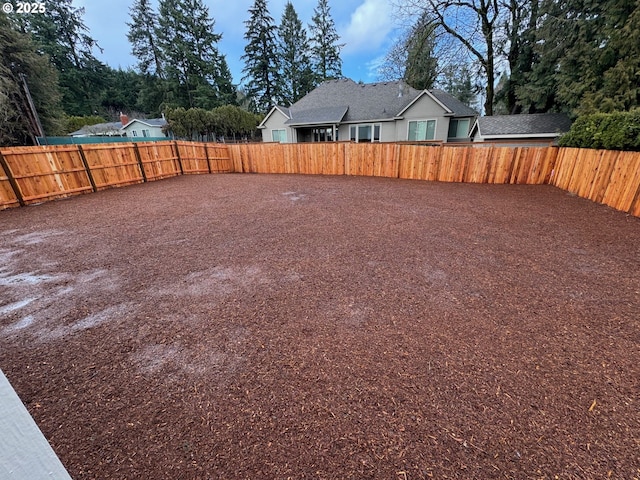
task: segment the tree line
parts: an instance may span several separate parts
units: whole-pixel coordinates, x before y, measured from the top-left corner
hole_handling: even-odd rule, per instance
[[[245,22],[244,75],[239,86],[233,82],[225,56],[217,47],[222,37],[203,0],[158,0],[156,10],[149,0],[132,0],[128,37],[137,64],[132,70],[113,69],[96,59],[100,48],[83,22],[84,9],[72,6],[72,0],[49,1],[44,15],[0,15],[0,144],[29,144],[42,129],[49,135],[67,133],[88,117],[115,120],[121,110],[134,116],[158,116],[171,111],[172,130],[195,136],[192,126],[178,125],[181,109],[199,119],[205,110],[218,119],[203,130],[205,136],[217,135],[239,117],[231,109],[217,110],[228,105],[256,114],[264,114],[272,104],[291,105],[324,80],[342,77],[341,47],[327,0],[318,0],[310,24],[304,27],[292,3],[287,3],[278,25],[270,14],[266,0],[255,0]],[[485,115],[508,113],[566,112],[572,116],[602,112],[630,111],[640,106],[640,3],[636,0],[394,0],[398,16],[406,18],[406,25],[379,71],[381,81],[402,79],[416,89],[442,87],[468,105],[481,98],[481,109]],[[232,116],[223,122],[218,118],[223,111]]]
[[[207,131],[207,135],[224,130],[233,135],[246,135],[245,126],[237,126],[239,116],[254,121],[254,132],[260,117],[274,103],[291,104],[324,80],[341,76],[340,45],[327,0],[318,0],[308,36],[291,3],[287,4],[280,26],[276,27],[268,11],[266,0],[256,0],[246,22],[245,66],[241,85],[234,84],[225,56],[217,46],[223,35],[215,31],[215,22],[203,0],[159,0],[155,10],[149,0],[132,0],[127,36],[137,63],[134,69],[114,69],[99,61],[95,54],[102,50],[83,22],[84,8],[73,7],[72,0],[48,2],[45,13],[36,15],[0,14],[0,50],[2,57],[0,68],[0,142],[4,145],[30,144],[44,131],[47,135],[67,134],[84,121],[117,120],[120,112],[141,118],[158,116],[171,111],[170,122],[180,122],[183,117],[175,112],[194,110],[191,115],[196,117],[205,110],[218,117],[225,112],[230,118],[218,121],[217,125],[236,125]],[[177,124],[169,127],[175,132],[190,131],[190,127]],[[218,109],[224,106],[233,106],[237,109]],[[238,108],[252,114],[237,113]]]
[[[411,20],[381,68],[381,77],[403,77],[409,83],[420,88],[450,83],[452,79],[460,91],[467,94],[478,94],[483,97],[482,108],[486,115],[548,112],[552,111],[568,113],[573,116],[598,112],[628,111],[640,105],[640,1],[629,0],[395,0],[397,13]]]

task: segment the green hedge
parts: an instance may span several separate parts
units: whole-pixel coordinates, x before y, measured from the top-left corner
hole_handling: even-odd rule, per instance
[[[629,112],[601,113],[580,116],[573,124],[569,132],[561,137],[559,141],[559,146],[598,149],[640,151],[640,109],[635,109]]]

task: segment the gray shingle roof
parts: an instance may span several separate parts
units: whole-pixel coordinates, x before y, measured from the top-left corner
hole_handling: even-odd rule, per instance
[[[478,118],[478,125],[479,131],[482,136],[519,135],[525,135],[556,134],[568,132],[571,126],[571,121],[566,115],[557,113],[545,113],[541,114],[501,115]]]
[[[291,119],[285,122],[285,124],[292,125],[299,125],[320,123],[327,124],[336,124],[342,121],[349,107],[347,106],[339,106],[335,107],[324,107],[290,111]]]
[[[123,126],[121,122],[109,122],[105,123],[101,123],[92,125],[86,125],[79,129],[67,135],[73,136],[76,135],[98,135],[107,133],[112,132],[118,132]]]
[[[431,94],[449,109],[453,112],[456,117],[472,116],[476,116],[478,114],[476,111],[464,104],[454,96],[442,90],[434,89],[430,90]]]
[[[151,126],[161,127],[167,124],[167,122],[165,118],[156,118],[154,119],[131,119],[123,128],[127,127],[132,123],[136,121]]]
[[[327,80],[289,108],[291,120],[285,123],[292,125],[319,123],[335,123],[380,120],[390,120],[394,118],[423,93],[399,81],[364,84],[357,83],[350,79]],[[476,116],[476,112],[464,105],[452,96],[441,90],[434,90],[431,94],[456,116]]]

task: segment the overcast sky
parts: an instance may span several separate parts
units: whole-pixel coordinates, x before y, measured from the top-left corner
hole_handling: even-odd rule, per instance
[[[377,80],[376,66],[384,56],[393,40],[394,32],[394,17],[389,0],[329,0],[331,14],[344,47],[341,53],[343,64],[343,75],[357,81],[372,82]],[[115,68],[133,67],[136,62],[130,53],[131,49],[126,37],[128,29],[126,23],[131,21],[130,10],[133,0],[73,0],[74,5],[85,8],[84,20],[92,35],[104,50],[102,54],[96,51],[96,56],[105,63]],[[248,9],[254,4],[253,0],[204,0],[215,23],[214,32],[224,35],[218,46],[221,53],[225,55],[233,76],[234,83],[240,83],[244,64],[240,58],[244,53],[245,42],[243,38],[245,31],[245,22],[248,18]],[[318,0],[293,0],[293,4],[304,25],[309,24]],[[280,23],[286,0],[268,0],[269,11],[276,24]],[[158,0],[151,0],[156,6]]]

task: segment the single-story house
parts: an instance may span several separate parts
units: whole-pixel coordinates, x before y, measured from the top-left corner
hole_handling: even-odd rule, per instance
[[[572,122],[566,115],[559,113],[543,113],[541,114],[497,115],[493,116],[479,117],[472,128],[471,135],[474,142],[512,143],[521,145],[526,144],[544,144],[555,143],[559,136],[569,131]]]
[[[69,136],[78,138],[81,137],[110,136],[123,136],[122,127],[122,122],[107,122],[91,125],[86,125],[79,129],[69,134]]]
[[[290,107],[274,106],[258,127],[262,131],[263,141],[290,143],[338,141],[371,142],[415,141],[436,141],[441,142],[470,141],[470,130],[477,116],[477,112],[442,90],[416,90],[400,81],[362,84],[346,78],[325,81],[316,88]]]
[[[163,115],[163,118],[147,119],[134,119],[124,124],[122,130],[127,137],[167,137],[167,134],[161,128],[167,124],[167,122]]]

